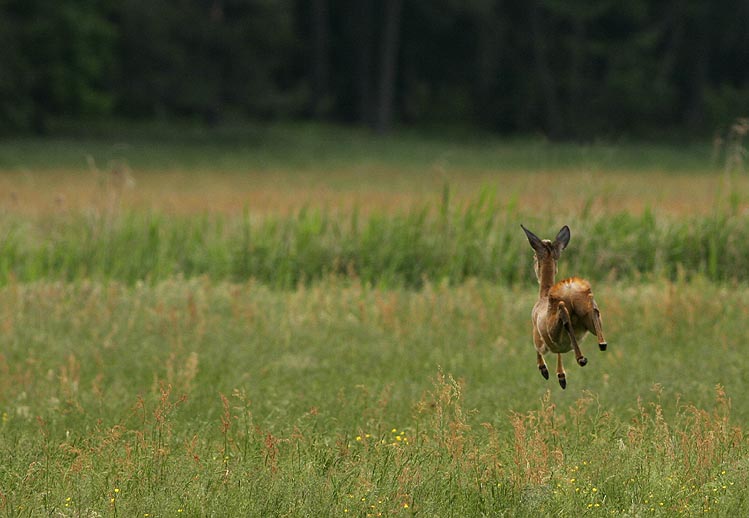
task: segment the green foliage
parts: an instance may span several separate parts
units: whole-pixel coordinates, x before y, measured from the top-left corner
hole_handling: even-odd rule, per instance
[[[114,46],[116,31],[108,19],[109,7],[107,2],[64,0],[51,2],[44,0],[8,0],[0,4],[3,13],[0,31],[3,44],[0,48],[0,68],[4,69],[0,83],[0,131],[32,128],[44,132],[50,116],[83,118],[110,113],[113,97],[112,86],[109,81],[114,63]]]

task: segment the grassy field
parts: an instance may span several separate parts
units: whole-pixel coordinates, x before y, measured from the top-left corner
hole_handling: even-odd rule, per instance
[[[0,514],[7,516],[674,516],[739,516],[748,514],[749,455],[744,344],[749,340],[747,180],[742,164],[726,161],[737,149],[619,144],[576,145],[453,134],[450,138],[403,133],[383,139],[337,128],[274,126],[210,132],[153,128],[144,134],[84,134],[66,138],[0,142],[0,335]],[[573,238],[560,263],[560,275],[579,274],[592,278],[610,348],[601,353],[591,338],[582,343],[590,364],[582,369],[567,355],[567,390],[539,376],[530,337],[530,313],[537,291],[521,220],[545,238],[569,223]]]
[[[545,220],[574,214],[653,211],[674,214],[705,214],[714,211],[716,199],[727,199],[731,191],[741,208],[747,208],[749,178],[733,173],[742,168],[743,143],[727,138],[713,143],[671,144],[620,143],[569,144],[551,143],[540,138],[508,139],[452,131],[446,135],[402,132],[380,138],[359,130],[299,125],[270,125],[211,130],[168,127],[116,131],[89,127],[76,137],[37,139],[7,139],[0,142],[0,208],[36,215],[41,213],[121,207],[153,210],[172,214],[221,213],[232,215],[294,214],[304,207],[348,213],[355,207],[361,214],[408,209],[440,200],[445,183],[451,186],[454,202],[473,201],[481,190],[535,212]]]
[[[600,515],[741,515],[749,509],[744,489],[749,479],[744,423],[749,416],[743,349],[749,290],[719,288],[709,283],[600,286],[597,294],[605,313],[610,349],[602,354],[590,339],[583,346],[591,362],[582,370],[567,358],[568,390],[539,376],[528,332],[528,309],[534,300],[532,290],[509,289],[472,281],[457,287],[431,286],[416,291],[369,288],[356,283],[331,280],[294,291],[273,291],[256,284],[226,284],[197,279],[167,281],[152,287],[94,283],[11,285],[0,293],[3,333],[1,431],[3,512],[10,516],[216,516],[409,515],[439,516],[595,514]]]

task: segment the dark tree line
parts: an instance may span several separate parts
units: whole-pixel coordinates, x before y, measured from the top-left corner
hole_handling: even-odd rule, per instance
[[[554,138],[573,138],[600,134],[669,131],[708,133],[749,112],[749,0],[627,0],[526,0],[518,3],[505,0],[0,0],[0,130],[44,131],[50,120],[106,117],[147,118],[197,118],[211,124],[230,118],[313,118],[364,124],[384,133],[394,124],[473,123],[501,132],[542,132]]]

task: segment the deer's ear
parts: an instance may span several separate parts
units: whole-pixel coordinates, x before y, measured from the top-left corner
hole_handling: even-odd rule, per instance
[[[525,233],[530,244],[533,249],[538,252],[544,250],[544,247],[541,239],[521,224],[521,227]]]
[[[566,248],[569,242],[570,238],[570,232],[569,227],[566,225],[561,228],[556,237],[554,243],[554,247],[560,251]]]

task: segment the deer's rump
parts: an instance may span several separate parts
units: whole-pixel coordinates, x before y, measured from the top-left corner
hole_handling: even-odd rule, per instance
[[[594,332],[590,319],[595,308],[595,304],[590,284],[587,280],[576,277],[572,277],[558,282],[550,289],[549,296],[549,303],[550,307],[556,307],[560,301],[563,301],[566,307],[569,312],[574,334],[578,340],[582,339],[587,331]]]
[[[592,309],[592,302],[593,296],[590,284],[587,280],[576,277],[572,277],[560,281],[553,285],[549,292],[549,298],[550,304],[556,305],[559,301],[563,301],[571,313],[586,314]]]

